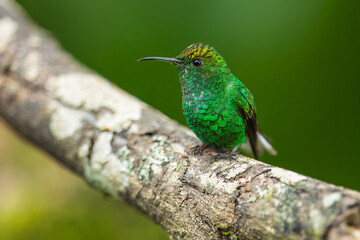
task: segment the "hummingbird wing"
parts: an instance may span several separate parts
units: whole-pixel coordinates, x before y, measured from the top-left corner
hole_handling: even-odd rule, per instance
[[[250,91],[245,87],[239,87],[233,84],[229,84],[228,89],[233,97],[233,101],[235,102],[239,116],[241,116],[245,123],[245,131],[249,141],[251,148],[253,154],[256,160],[258,157],[257,135],[258,129],[258,125],[256,115],[256,111],[254,102],[253,97]]]
[[[267,136],[263,134],[258,126],[258,123],[256,119],[256,109],[254,100],[253,96],[250,91],[250,90],[245,87],[244,86],[247,98],[247,102],[251,105],[253,109],[255,114],[256,130],[256,138],[254,139],[253,137],[249,137],[249,141],[253,152],[255,157],[264,153],[265,152],[275,156],[277,153],[276,149],[271,145],[271,142]],[[251,141],[253,141],[256,140],[255,147],[253,149],[254,144],[255,143],[251,144]],[[256,153],[255,154],[254,150],[255,148]],[[253,131],[252,134],[254,134]]]

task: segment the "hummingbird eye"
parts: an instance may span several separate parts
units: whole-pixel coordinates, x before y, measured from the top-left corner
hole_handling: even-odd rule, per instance
[[[192,65],[196,67],[200,67],[204,65],[203,61],[199,59],[196,59],[192,61],[191,64]]]

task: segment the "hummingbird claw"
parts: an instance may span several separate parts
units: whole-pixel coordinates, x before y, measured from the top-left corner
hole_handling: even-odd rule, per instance
[[[231,152],[229,153],[218,153],[215,157],[215,159],[228,158],[231,160],[236,160],[236,155],[241,154],[243,153],[239,152]]]
[[[193,155],[200,154],[201,156],[204,150],[207,146],[206,144],[202,144],[200,147],[200,145],[196,145],[196,146],[191,148],[191,151]]]
[[[200,149],[200,145],[198,145],[196,146],[191,148],[191,151],[193,155],[197,155],[195,154],[200,153],[201,155]]]

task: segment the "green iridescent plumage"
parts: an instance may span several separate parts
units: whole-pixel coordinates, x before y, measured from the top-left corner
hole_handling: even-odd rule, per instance
[[[182,100],[183,110],[187,123],[204,144],[209,145],[215,145],[222,148],[233,148],[243,144],[248,138],[254,156],[257,157],[258,153],[266,151],[276,155],[276,152],[265,138],[261,134],[258,128],[254,100],[253,96],[240,80],[233,75],[222,56],[217,53],[215,49],[199,42],[188,47],[175,58],[149,57],[140,60],[163,60],[171,62],[178,69],[183,95]]]

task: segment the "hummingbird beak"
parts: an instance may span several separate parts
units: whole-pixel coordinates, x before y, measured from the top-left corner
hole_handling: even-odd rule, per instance
[[[159,57],[148,57],[144,58],[138,59],[138,61],[156,60],[162,61],[166,61],[172,63],[181,63],[182,61],[175,58]]]

